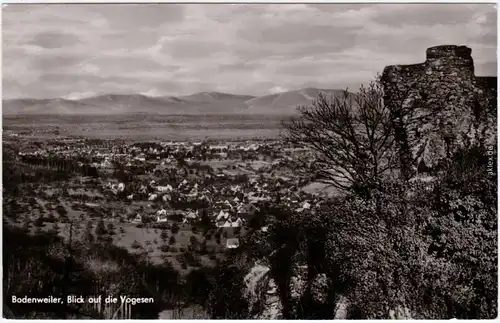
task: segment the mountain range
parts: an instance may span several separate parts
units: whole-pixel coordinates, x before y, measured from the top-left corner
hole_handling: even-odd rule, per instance
[[[174,96],[152,97],[140,94],[127,95],[119,94],[102,95],[76,100],[72,100],[60,98],[50,99],[3,99],[2,104],[2,115],[120,115],[146,113],[151,114],[174,115],[205,114],[265,114],[294,115],[298,106],[308,106],[321,92],[328,96],[334,96],[341,95],[344,91],[340,90],[309,88],[296,90],[256,97],[247,95],[239,95],[216,92],[202,92],[186,96]]]

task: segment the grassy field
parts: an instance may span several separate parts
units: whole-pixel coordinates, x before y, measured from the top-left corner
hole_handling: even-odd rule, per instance
[[[96,214],[101,214],[106,228],[111,225],[113,234],[110,236],[114,245],[127,249],[129,252],[147,254],[151,262],[156,263],[170,262],[181,274],[185,274],[194,267],[214,265],[216,260],[220,258],[225,247],[226,239],[232,236],[231,232],[224,234],[220,231],[220,241],[216,239],[217,232],[222,229],[212,228],[206,237],[201,231],[189,224],[178,223],[178,233],[171,229],[173,222],[159,225],[154,223],[146,225],[131,223],[126,220],[127,214],[140,206],[135,202],[132,209],[121,202],[114,201],[90,203],[75,202],[71,197],[61,197],[62,189],[58,188],[49,189],[43,188],[44,198],[38,196],[32,200],[22,200],[18,201],[23,211],[19,217],[4,219],[10,223],[20,227],[25,227],[31,232],[56,230],[60,236],[69,242],[70,230],[70,223],[72,223],[72,233],[73,241],[84,240],[89,232],[97,239],[96,227],[101,218]],[[72,193],[90,196],[102,196],[97,192],[91,189],[67,189]],[[63,217],[55,210],[58,205],[63,206],[67,213]],[[189,253],[197,259],[192,262],[183,260],[184,255]],[[201,245],[205,241],[205,252],[193,251]],[[103,214],[107,210],[103,205],[114,211],[109,214]],[[44,218],[43,224],[39,220],[40,216]],[[91,207],[80,208],[86,204]],[[192,239],[196,239],[197,243],[192,243]],[[51,198],[52,194],[58,198]]]

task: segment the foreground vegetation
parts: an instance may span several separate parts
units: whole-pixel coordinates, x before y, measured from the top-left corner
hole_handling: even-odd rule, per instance
[[[496,137],[495,126],[487,115],[480,116],[470,128],[454,129],[456,141],[443,151],[429,150],[413,161],[415,168],[405,165],[407,172],[397,172],[402,168],[399,147],[402,138],[396,141],[389,112],[383,104],[381,88],[374,84],[367,89],[363,89],[353,101],[347,92],[344,98],[330,101],[321,96],[313,108],[302,110],[303,119],[287,125],[291,138],[312,148],[318,155],[317,164],[304,162],[303,171],[314,172],[316,165],[319,178],[343,190],[345,195],[328,201],[317,215],[306,217],[283,208],[275,212],[276,220],[267,234],[257,233],[246,238],[244,251],[233,259],[234,283],[226,287],[231,299],[239,300],[246,287],[240,278],[257,261],[269,266],[269,276],[277,285],[281,310],[275,317],[289,319],[334,319],[341,304],[345,306],[344,318],[361,319],[413,318],[418,319],[488,319],[498,316],[497,301],[498,289],[497,216]],[[250,313],[251,303],[230,302],[222,315],[216,311],[213,317],[259,317],[259,313]],[[476,127],[478,135],[471,140],[471,127]],[[209,307],[219,308],[212,303]]]

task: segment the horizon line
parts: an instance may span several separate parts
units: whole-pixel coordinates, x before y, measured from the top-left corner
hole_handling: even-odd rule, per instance
[[[280,92],[257,95],[243,94],[226,92],[216,91],[202,91],[184,95],[158,95],[160,96],[144,94],[140,92],[130,93],[115,93],[111,92],[109,93],[95,94],[90,96],[86,96],[76,99],[70,99],[63,96],[57,97],[46,97],[42,98],[32,97],[13,97],[9,98],[2,95],[2,101],[25,100],[56,100],[60,99],[68,101],[73,101],[75,102],[87,99],[100,97],[103,96],[140,96],[148,98],[158,99],[165,98],[183,98],[200,94],[222,94],[236,96],[247,96],[253,98],[257,98],[279,94],[304,90],[309,89],[313,89],[321,91],[350,91],[348,87],[337,89],[333,88],[302,87],[304,88],[293,89]]]

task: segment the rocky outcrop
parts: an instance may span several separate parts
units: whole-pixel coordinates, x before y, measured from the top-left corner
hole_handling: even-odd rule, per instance
[[[474,65],[470,48],[463,46],[444,45],[427,49],[427,60],[422,64],[388,66],[384,69],[381,80],[384,88],[384,103],[390,109],[395,129],[395,135],[399,150],[403,175],[407,178],[411,178],[419,165],[431,167],[454,152],[457,148],[472,141],[486,139],[492,142],[497,140],[491,137],[492,131],[484,128],[486,124],[491,124],[492,111],[496,109],[496,78],[479,78],[474,75]]]
[[[274,281],[269,274],[270,268],[262,263],[256,262],[244,279],[245,291],[245,297],[247,298],[249,305],[249,313],[252,313],[254,319],[282,319],[282,307],[280,299],[278,295],[277,287]]]
[[[307,266],[303,265],[299,265],[294,268],[293,274],[290,280],[290,296],[293,302],[299,302],[306,288],[307,283]]]
[[[270,268],[261,262],[256,262],[244,279],[245,291],[245,296],[249,304],[249,311],[252,315],[252,319],[283,319],[283,304],[278,292],[277,286],[270,274]],[[304,265],[296,265],[293,269],[293,273],[290,279],[289,288],[289,299],[291,314],[294,317],[298,315],[301,309],[302,303],[307,295],[316,304],[329,306],[330,281],[326,274],[319,274],[309,280],[307,278],[308,268]],[[332,311],[335,319],[346,319],[349,302],[345,297],[339,295]]]

